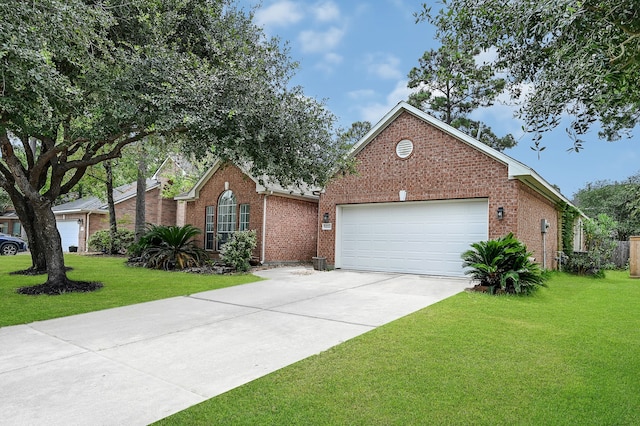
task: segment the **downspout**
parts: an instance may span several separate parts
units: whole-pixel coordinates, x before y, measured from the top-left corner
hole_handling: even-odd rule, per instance
[[[543,257],[542,266],[543,270],[546,269],[546,233],[544,233],[542,234],[543,246]]]
[[[316,251],[316,257],[320,256],[319,255],[319,250],[321,230],[320,229],[322,225],[321,224],[321,220],[322,214],[320,208],[320,202],[321,194],[319,195],[318,206],[318,210],[316,226],[317,230]]]
[[[85,226],[85,242],[84,251],[87,252],[88,252],[88,242],[90,226],[90,216],[92,212],[90,210],[87,214],[86,218],[87,218]]]
[[[267,202],[267,198],[268,196],[265,192],[263,200],[263,207],[262,230],[261,253],[261,259],[259,263],[264,264],[265,260],[266,244],[266,220],[267,216],[266,214]]]

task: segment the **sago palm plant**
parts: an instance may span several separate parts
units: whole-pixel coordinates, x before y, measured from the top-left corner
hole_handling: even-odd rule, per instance
[[[160,226],[150,225],[147,232],[142,238],[139,244],[142,249],[141,255],[146,267],[157,269],[163,269],[167,270],[203,266],[209,259],[207,252],[195,245],[193,238],[201,233],[199,229],[191,225],[186,225],[182,227],[174,226]]]
[[[462,254],[463,264],[466,274],[483,286],[487,286],[493,294],[498,288],[510,293],[527,294],[539,286],[545,286],[545,278],[541,269],[533,260],[525,245],[510,233],[505,236],[493,240],[483,241],[471,244],[472,248]]]

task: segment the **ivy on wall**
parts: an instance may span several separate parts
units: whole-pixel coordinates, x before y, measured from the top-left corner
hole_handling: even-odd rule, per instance
[[[573,253],[574,235],[573,229],[576,218],[580,216],[580,212],[574,207],[565,203],[561,203],[560,209],[562,213],[561,217],[562,223],[562,231],[561,235],[562,239],[562,250],[565,254],[569,254]]]

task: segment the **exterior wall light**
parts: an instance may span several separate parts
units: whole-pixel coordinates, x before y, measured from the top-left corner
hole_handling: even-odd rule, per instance
[[[502,207],[498,207],[497,212],[497,216],[498,220],[502,220],[504,217],[504,208]]]
[[[323,214],[323,223],[329,223],[329,214],[328,212]]]

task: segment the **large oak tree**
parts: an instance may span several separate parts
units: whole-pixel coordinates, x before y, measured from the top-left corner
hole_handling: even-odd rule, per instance
[[[0,0],[0,186],[9,193],[29,240],[34,269],[47,269],[47,291],[59,292],[75,288],[66,275],[59,233],[51,207],[57,197],[72,190],[89,167],[119,156],[124,147],[156,133],[169,140],[178,139],[188,151],[202,155],[213,150],[218,158],[242,163],[252,168],[255,175],[268,174],[287,184],[298,182],[321,183],[328,179],[327,173],[342,157],[333,133],[334,117],[318,102],[304,96],[300,87],[290,87],[289,80],[296,65],[276,40],[268,39],[252,22],[252,17],[237,8],[230,0],[63,0],[14,1]]]

